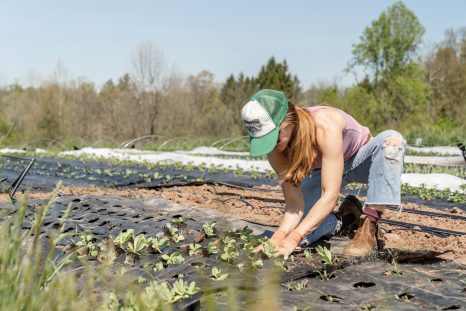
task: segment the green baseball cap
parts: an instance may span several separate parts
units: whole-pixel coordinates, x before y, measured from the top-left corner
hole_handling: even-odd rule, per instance
[[[279,132],[279,126],[283,121],[288,111],[288,100],[284,93],[280,91],[268,89],[263,89],[252,95],[248,103],[243,107],[241,112],[243,121],[249,133],[250,139],[250,153],[252,157],[257,157],[266,155],[274,149],[278,140]]]

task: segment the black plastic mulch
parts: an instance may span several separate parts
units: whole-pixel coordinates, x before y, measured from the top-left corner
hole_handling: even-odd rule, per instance
[[[453,262],[438,262],[433,255],[427,262],[415,253],[407,255],[405,250],[404,258],[412,258],[421,263],[413,264],[408,260],[398,263],[398,270],[381,257],[368,259],[363,261],[347,260],[341,257],[339,262],[330,266],[325,266],[316,254],[307,260],[300,252],[295,254],[294,262],[287,260],[288,271],[283,271],[279,280],[274,282],[283,310],[303,309],[334,310],[348,310],[369,308],[403,310],[461,309],[466,307],[464,276],[465,267]],[[160,198],[143,200],[108,196],[83,196],[81,197],[59,197],[46,216],[41,229],[41,236],[46,238],[52,230],[59,227],[61,217],[70,203],[71,212],[65,223],[65,232],[91,232],[98,241],[110,235],[115,236],[123,230],[133,228],[136,234],[144,233],[148,236],[153,236],[162,231],[165,224],[174,218],[181,216],[186,220],[186,225],[180,228],[187,239],[169,247],[167,253],[179,250],[181,245],[192,243],[202,228],[203,223],[214,220],[218,222],[217,227],[223,230],[234,227],[241,227],[247,223],[213,210],[175,204]],[[270,275],[272,260],[264,260],[264,268],[258,270],[240,269],[235,265],[246,260],[246,255],[242,252],[239,260],[230,264],[224,263],[214,255],[207,257],[191,257],[186,253],[181,253],[186,261],[182,264],[171,265],[159,272],[151,272],[154,278],[161,280],[174,281],[181,273],[188,282],[193,281],[202,287],[204,296],[213,296],[218,309],[230,302],[224,293],[229,286],[234,288],[238,301],[238,310],[248,310],[262,298],[260,284],[267,280]],[[30,208],[22,228],[29,229],[32,223],[35,207],[40,204],[45,204],[48,200],[31,200],[29,204]],[[230,273],[230,277],[223,281],[214,281],[209,279],[210,269],[215,266],[222,268],[223,272]],[[342,237],[332,239],[326,243],[334,255],[338,255],[347,239]],[[199,294],[177,304],[177,309],[188,308],[195,306],[202,308]],[[299,291],[288,291],[287,282],[293,283],[307,281],[307,287]],[[141,267],[146,263],[156,262],[158,255],[148,254],[142,256],[137,265]],[[325,270],[334,277],[327,281],[321,280],[317,271],[323,272]],[[258,234],[271,229],[257,225],[248,225]],[[148,274],[141,269],[137,269],[132,272],[135,277],[142,276],[146,278]],[[120,255],[114,265],[116,269],[123,265],[124,255]],[[0,203],[0,207],[14,210],[14,206],[9,203]],[[76,242],[78,238],[69,238],[64,244]],[[201,243],[205,247],[213,239],[207,239]],[[392,271],[389,276],[385,275],[387,271]]]

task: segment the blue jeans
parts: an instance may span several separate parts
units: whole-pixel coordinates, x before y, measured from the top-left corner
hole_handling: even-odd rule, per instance
[[[406,142],[403,136],[399,132],[392,130],[386,130],[372,139],[358,150],[356,154],[349,159],[345,161],[341,188],[343,188],[346,184],[354,182],[368,184],[367,199],[364,205],[383,205],[400,206],[401,202],[400,198],[401,176],[403,169],[403,160],[406,147]],[[305,203],[304,218],[310,210],[321,196],[321,169],[312,170],[311,176],[304,179],[301,185]],[[319,227],[305,238],[303,244],[310,244],[325,236],[332,236],[339,230],[341,223],[333,213],[330,213],[328,217],[323,221]],[[392,137],[401,139],[403,142],[400,147],[390,146],[385,146],[386,140]]]

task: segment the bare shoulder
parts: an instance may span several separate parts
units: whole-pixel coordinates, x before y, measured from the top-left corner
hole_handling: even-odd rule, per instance
[[[321,130],[343,130],[345,126],[346,122],[341,112],[336,109],[329,107],[330,108],[320,109],[314,118],[316,123],[316,127],[318,131]]]

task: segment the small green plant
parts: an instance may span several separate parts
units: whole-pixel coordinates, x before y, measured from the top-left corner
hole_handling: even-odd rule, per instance
[[[175,253],[167,254],[162,254],[160,258],[168,264],[180,264],[184,262],[184,258],[182,256],[179,252],[173,252]]]
[[[211,271],[211,275],[210,278],[217,281],[225,280],[230,275],[226,273],[224,274],[223,275],[221,269],[216,268],[218,267],[213,267]]]
[[[161,261],[159,261],[155,263],[153,267],[153,271],[156,272],[160,271],[164,269],[165,269],[164,263]]]
[[[310,249],[305,249],[303,253],[305,258],[310,258],[312,257],[312,253]]]
[[[202,251],[202,246],[199,244],[189,244],[189,256],[195,256],[201,253]]]
[[[116,238],[114,240],[113,238],[114,245],[122,250],[125,249],[129,240],[133,238],[134,234],[134,230],[133,229],[129,229],[124,232],[120,232]]]
[[[326,269],[324,269],[323,272],[318,270],[315,271],[319,274],[320,279],[323,281],[327,281],[335,277],[334,273],[330,273],[329,275]]]
[[[152,238],[152,237],[147,240],[151,249],[158,253],[162,253],[162,249],[169,246],[169,240],[167,237],[163,236],[164,237],[156,238]]]
[[[220,255],[220,259],[226,262],[231,263],[239,256],[239,252],[233,247],[229,247],[225,246],[224,248],[224,252]]]
[[[336,258],[332,258],[332,255],[329,249],[320,245],[316,247],[316,250],[319,255],[326,265],[331,265],[335,263],[336,262]]]
[[[181,217],[175,217],[173,218],[172,218],[171,222],[174,224],[179,225],[177,226],[182,225],[186,224],[186,221]]]
[[[298,291],[302,290],[306,288],[308,284],[308,280],[306,279],[299,282],[288,282],[286,285],[289,291]]]
[[[233,247],[236,243],[236,239],[232,238],[228,236],[225,236],[222,241],[225,247]]]
[[[79,256],[85,256],[87,255],[92,257],[96,257],[98,253],[97,249],[93,242],[94,238],[91,233],[86,233],[82,235],[81,234],[81,239],[75,244],[78,248],[77,252]]]
[[[213,242],[212,242],[208,244],[207,249],[208,254],[218,254],[220,250],[219,249],[217,245]]]
[[[262,243],[263,247],[263,253],[268,257],[266,258],[271,258],[276,252],[275,246],[269,241],[265,241],[267,242]]]
[[[172,302],[176,302],[183,299],[190,297],[192,295],[196,294],[200,290],[197,286],[196,288],[195,282],[188,283],[182,279],[179,279],[173,283],[172,292]]]
[[[212,237],[216,235],[215,230],[216,222],[214,221],[212,222],[208,222],[210,223],[203,224],[203,230],[206,234],[208,237]]]

